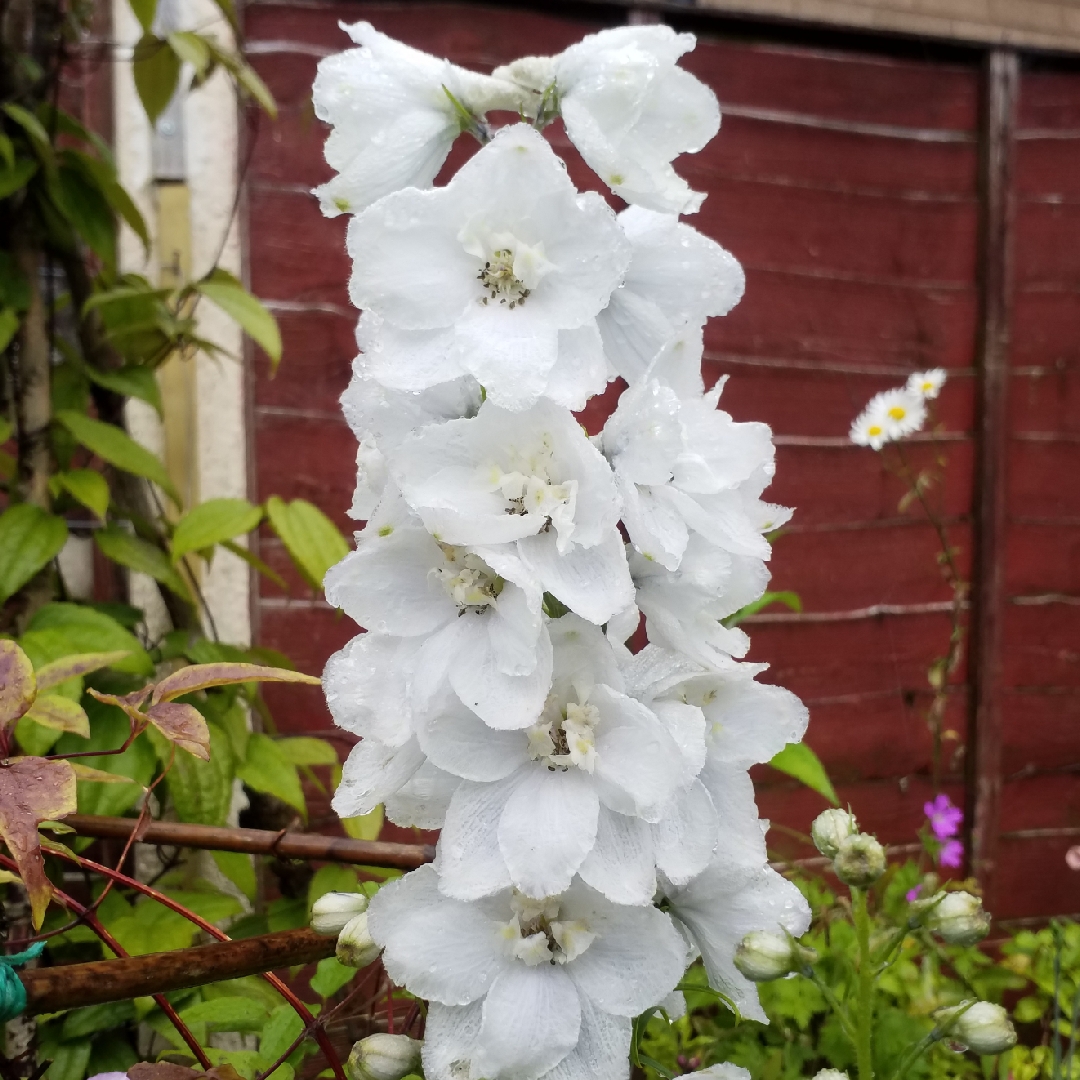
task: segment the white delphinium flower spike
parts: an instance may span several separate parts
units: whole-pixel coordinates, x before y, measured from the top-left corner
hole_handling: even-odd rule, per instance
[[[914,373],[909,377],[905,388],[910,392],[919,395],[925,399],[933,399],[937,398],[946,380],[946,371],[941,368],[935,368],[924,372]]]
[[[451,1076],[490,1080],[535,1080],[556,1067],[586,1039],[606,1035],[603,1054],[619,1060],[624,1071],[630,1031],[629,1019],[665,997],[674,988],[686,965],[686,947],[668,916],[652,907],[619,907],[577,881],[559,895],[533,900],[507,889],[479,903],[468,904],[442,896],[434,868],[424,867],[384,886],[371,901],[368,926],[383,949],[383,962],[392,980],[433,1003],[424,1049],[425,1074],[433,1080]],[[567,1074],[569,1080],[585,1079],[584,1063]]]
[[[570,614],[550,624],[555,659],[551,693],[532,727],[522,732],[494,732],[466,712],[440,713],[418,728],[418,744],[435,766],[464,780],[451,799],[439,844],[436,863],[444,893],[462,899],[474,899],[512,885],[535,897],[564,890],[576,872],[605,893],[629,887],[616,882],[609,889],[607,865],[597,865],[595,881],[586,863],[597,843],[618,845],[619,835],[640,836],[638,822],[659,822],[681,790],[690,786],[704,759],[704,718],[694,708],[674,716],[654,711],[625,694],[615,655],[600,629]],[[637,899],[647,903],[652,891]]]
[[[745,279],[741,266],[733,256],[709,238],[669,214],[660,214],[633,205],[617,217],[630,243],[633,255],[622,286],[613,291],[610,302],[597,318],[607,356],[619,375],[631,383],[642,377],[650,362],[676,332],[685,326],[700,327],[708,317],[724,315],[736,305],[743,294]]]
[[[325,146],[326,161],[339,175],[315,190],[326,216],[359,212],[383,196],[406,187],[430,187],[456,138],[468,124],[477,123],[486,111],[500,109],[517,110],[523,94],[510,83],[466,70],[385,36],[365,21],[342,27],[359,46],[320,60],[312,97],[316,116],[334,126]]]
[[[567,134],[587,163],[612,191],[627,201],[662,213],[692,213],[699,210],[705,194],[692,191],[671,165],[677,155],[701,150],[719,130],[720,112],[714,92],[676,64],[680,57],[694,48],[696,41],[692,33],[679,34],[664,25],[618,27],[590,35],[553,58],[528,57],[494,71],[495,77],[514,81],[534,92],[534,107],[550,111],[552,94],[563,119]]]
[[[573,611],[598,625],[633,601],[633,589],[617,524],[620,506],[610,468],[570,413],[543,399],[525,412],[513,413],[486,401],[475,417],[429,427],[403,441],[390,456],[390,469],[406,500],[439,543],[473,547],[479,554],[496,545],[516,543],[517,555],[545,589]]]
[[[358,331],[373,376],[388,386],[415,391],[469,372],[485,387],[489,399],[510,409],[526,408],[546,393],[565,407],[579,408],[606,385],[607,368],[596,320],[629,263],[629,246],[608,205],[595,193],[578,194],[545,138],[526,124],[503,129],[461,169],[446,187],[431,191],[403,190],[386,197],[349,222],[348,249],[355,258],[349,296],[365,312]]]

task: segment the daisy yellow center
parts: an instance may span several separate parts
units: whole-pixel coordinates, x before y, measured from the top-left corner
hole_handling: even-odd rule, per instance
[[[884,432],[880,424],[870,424],[867,429],[867,433],[871,436],[876,436],[881,434]]]
[[[907,414],[907,409],[900,405],[892,405],[888,411],[888,415],[893,419],[898,421],[904,419]]]
[[[570,920],[560,917],[560,902],[556,896],[534,901],[515,890],[511,897],[512,918],[501,931],[508,944],[511,955],[531,967],[545,963],[564,964],[575,959],[585,951],[596,937],[584,919]]]

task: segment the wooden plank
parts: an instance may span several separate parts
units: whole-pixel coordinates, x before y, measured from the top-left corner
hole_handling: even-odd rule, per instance
[[[982,190],[983,216],[980,245],[980,312],[978,412],[978,457],[976,466],[974,607],[971,640],[973,705],[968,739],[970,779],[967,795],[968,859],[982,884],[992,911],[997,898],[995,877],[1000,813],[1002,733],[1000,704],[1004,586],[1004,544],[1007,482],[1005,433],[1011,280],[1013,150],[1020,66],[1016,53],[996,49],[988,55],[984,69],[984,108],[982,126]]]

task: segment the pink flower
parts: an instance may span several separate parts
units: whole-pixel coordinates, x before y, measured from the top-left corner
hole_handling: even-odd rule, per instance
[[[1067,865],[1070,869],[1075,871],[1080,870],[1080,846],[1073,846],[1068,849],[1065,856],[1065,860]]]
[[[930,825],[934,835],[938,840],[946,840],[957,835],[963,819],[963,811],[952,804],[948,795],[943,793],[936,796],[934,800],[924,804],[924,812],[929,820]],[[945,863],[943,858],[943,865],[957,865],[959,864]]]
[[[946,867],[955,868],[959,867],[962,862],[964,849],[961,841],[952,839],[944,842],[938,855],[938,859],[939,865]]]
[[[924,885],[920,882],[906,893],[906,900],[910,903],[918,899]]]

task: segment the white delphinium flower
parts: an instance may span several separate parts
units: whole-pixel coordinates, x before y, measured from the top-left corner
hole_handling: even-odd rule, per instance
[[[771,549],[761,533],[775,529],[790,517],[790,511],[761,502],[757,497],[772,478],[775,451],[769,426],[758,423],[737,423],[717,407],[725,380],[721,380],[707,393],[693,393],[684,372],[688,362],[700,371],[700,342],[681,336],[657,357],[649,375],[624,392],[602,432],[601,445],[613,468],[623,504],[623,520],[633,545],[640,553],[671,570],[678,568],[692,529],[729,553],[767,559]],[[669,377],[681,387],[679,392],[670,385]],[[677,366],[670,364],[678,352]]]
[[[610,467],[568,411],[542,399],[526,412],[513,413],[486,401],[475,417],[429,427],[403,441],[390,458],[390,469],[405,499],[440,543],[488,549],[501,544],[516,544],[517,555],[545,589],[573,611],[598,624],[632,603],[633,591],[622,540],[618,532],[619,501]]]
[[[675,805],[704,762],[704,720],[698,709],[681,707],[654,711],[625,694],[613,650],[599,629],[569,614],[550,624],[555,659],[551,691],[543,710],[526,731],[492,731],[467,712],[439,713],[418,728],[418,744],[435,766],[464,779],[451,798],[435,860],[444,893],[462,899],[474,899],[512,885],[535,897],[565,890],[575,873],[616,900],[632,893],[637,903],[648,903],[654,890],[652,843],[647,823],[659,823],[666,815],[697,810]],[[631,847],[636,851],[632,868],[625,859],[622,864],[633,881],[618,881],[618,857]],[[680,858],[677,841],[670,837],[672,860]]]
[[[621,377],[631,384],[643,376],[651,361],[677,331],[685,326],[700,327],[708,317],[724,315],[738,303],[744,291],[745,279],[741,266],[733,256],[709,238],[669,214],[660,214],[633,205],[617,217],[631,245],[631,260],[622,285],[612,293],[611,300],[597,319],[608,359]]]
[[[482,553],[436,541],[398,498],[385,500],[365,530],[357,534],[357,548],[327,572],[325,582],[326,598],[373,634],[422,640],[413,669],[424,673],[425,687],[421,697],[414,682],[413,711],[423,708],[441,687],[436,672],[443,672],[460,700],[494,728],[523,728],[533,722],[547,695],[551,677],[552,650],[542,612],[542,587],[512,547],[484,549]]]
[[[669,918],[655,908],[616,906],[579,881],[558,895],[532,900],[509,888],[481,902],[467,903],[447,898],[439,890],[435,868],[424,867],[384,886],[372,900],[368,923],[383,951],[383,961],[390,979],[431,1002],[424,1049],[425,1074],[430,1079],[534,1080],[551,1071],[579,1047],[587,1054],[565,1072],[567,1080],[610,1075],[611,1059],[625,1072],[631,1018],[663,998],[675,987],[686,965],[686,946]],[[595,1056],[601,1070],[587,1071]],[[596,1039],[603,1048],[599,1053],[591,1045]]]
[[[406,436],[430,424],[476,415],[482,400],[482,390],[475,380],[467,376],[434,385],[423,391],[410,392],[385,388],[368,374],[366,356],[362,354],[353,361],[353,375],[340,400],[345,418],[358,441],[357,462],[357,483],[349,516],[366,521],[374,511],[384,491],[388,477],[386,457]]]
[[[578,193],[546,140],[530,126],[519,124],[502,130],[442,188],[427,192],[409,189],[391,194],[350,221],[347,246],[354,259],[349,296],[364,312],[358,332],[372,376],[397,389],[419,390],[466,373],[476,376],[493,402],[514,409],[526,408],[545,393],[564,406],[577,408],[606,385],[607,365],[596,321],[629,263],[629,246],[610,209],[598,193]]]
[[[552,58],[528,57],[495,70],[492,76],[517,82],[534,93],[534,110],[553,111],[553,103],[561,113],[567,134],[587,163],[612,191],[627,201],[657,211],[679,214],[698,211],[705,194],[692,191],[671,165],[677,155],[701,150],[719,130],[720,112],[714,92],[676,64],[680,57],[694,48],[696,41],[692,33],[679,34],[664,25],[614,27],[589,36]]]
[[[946,371],[941,368],[935,368],[924,372],[914,373],[909,377],[905,389],[911,393],[917,394],[926,399],[933,399],[937,398],[946,380]]]
[[[430,188],[452,145],[472,117],[478,120],[487,110],[504,109],[517,110],[522,92],[507,82],[466,70],[385,36],[365,21],[342,27],[359,46],[320,60],[313,90],[315,115],[334,126],[325,146],[326,161],[339,174],[315,191],[327,216],[359,212],[383,196],[406,187]]]
[[[809,906],[797,887],[768,866],[764,840],[765,823],[757,820],[751,780],[741,772],[743,790],[737,794],[732,784],[732,797],[720,811],[723,822],[718,848],[709,867],[685,886],[666,890],[671,914],[684,927],[689,939],[700,952],[711,986],[731,997],[742,1016],[765,1023],[769,1022],[761,1006],[756,985],[739,972],[734,963],[736,948],[750,931],[763,930],[801,936],[809,927],[811,916]]]
[[[869,446],[879,451],[885,443],[894,441],[921,429],[926,419],[925,397],[905,387],[882,392],[874,396],[852,424],[849,437],[854,444]]]
[[[732,1063],[725,1062],[716,1064],[703,1069],[696,1070],[692,1075],[700,1080],[751,1080],[751,1075],[748,1070]]]

